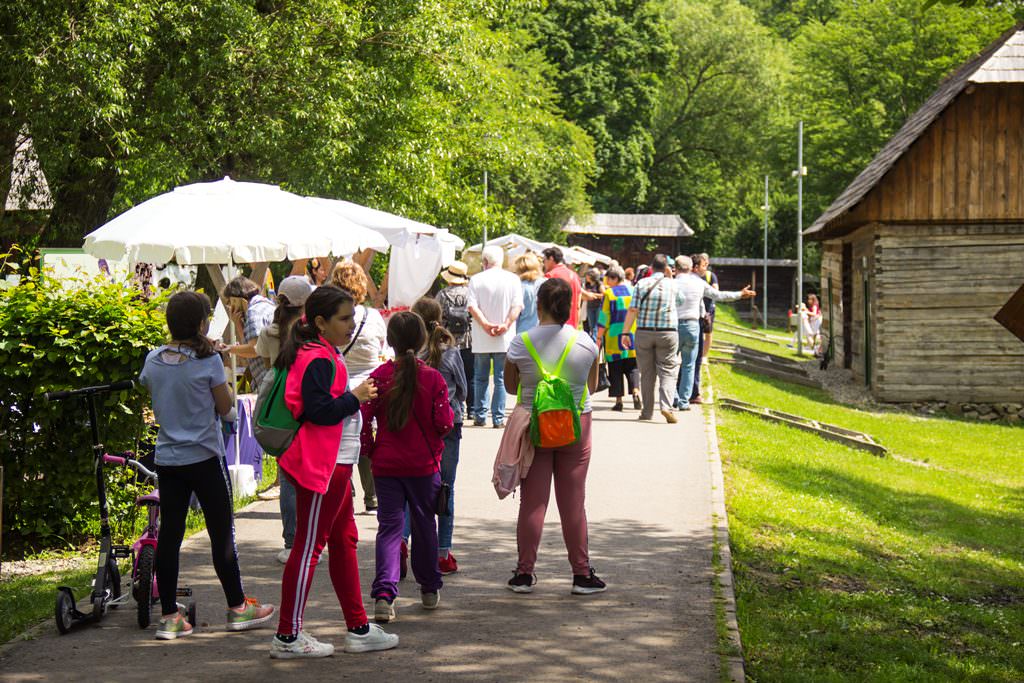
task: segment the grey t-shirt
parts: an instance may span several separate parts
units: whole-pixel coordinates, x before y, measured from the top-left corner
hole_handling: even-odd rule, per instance
[[[576,334],[575,344],[565,361],[560,374],[572,387],[574,397],[577,402],[581,399],[588,379],[590,370],[598,355],[597,347],[588,335],[565,325],[546,324],[533,327],[527,334],[548,371],[553,371],[572,334]],[[520,374],[521,395],[520,400],[522,404],[528,406],[532,404],[535,388],[541,377],[539,368],[527,350],[521,335],[517,335],[511,342],[507,355],[507,360],[517,366]],[[590,412],[591,408],[589,392],[581,412]]]
[[[201,359],[195,357],[194,351],[187,347],[174,345],[159,347],[148,354],[139,381],[150,391],[154,413],[159,429],[155,451],[155,464],[165,466],[180,466],[198,463],[213,457],[225,457],[224,443],[211,389],[226,382],[222,358],[217,354]]]

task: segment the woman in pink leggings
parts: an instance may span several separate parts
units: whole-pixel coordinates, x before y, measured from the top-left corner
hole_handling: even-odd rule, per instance
[[[534,569],[553,480],[563,534],[573,575],[572,594],[584,595],[605,591],[606,586],[590,566],[585,500],[586,480],[591,450],[591,408],[589,394],[597,387],[598,365],[598,349],[590,337],[566,325],[572,304],[572,293],[568,284],[559,279],[548,279],[537,291],[538,325],[527,333],[546,369],[554,368],[568,345],[572,345],[562,366],[561,375],[571,386],[576,402],[582,402],[580,439],[570,446],[554,449],[536,449],[532,465],[521,485],[521,500],[517,526],[518,562],[514,576],[506,586],[516,593],[531,593],[536,580]],[[504,383],[508,392],[520,391],[519,404],[526,406],[532,404],[535,389],[541,377],[541,370],[527,349],[520,334],[511,343],[506,357]]]

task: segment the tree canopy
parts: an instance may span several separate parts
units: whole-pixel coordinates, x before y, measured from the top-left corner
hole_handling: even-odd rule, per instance
[[[690,245],[728,256],[760,256],[764,175],[771,177],[771,257],[795,257],[796,122],[805,121],[807,179],[806,224],[825,208],[947,74],[1013,24],[1020,3],[939,3],[928,8],[918,0],[799,0],[511,0],[431,0],[349,3],[338,0],[227,0],[213,4],[189,0],[94,0],[85,4],[40,0],[0,5],[0,80],[7,95],[0,102],[0,195],[5,195],[18,132],[29,130],[55,202],[39,238],[42,244],[78,246],[84,234],[139,201],[183,183],[223,177],[277,183],[297,192],[350,199],[450,228],[471,241],[486,223],[492,235],[513,230],[552,239],[568,216],[599,212],[678,212],[697,232]],[[15,222],[0,209],[0,233],[9,242]],[[483,198],[483,171],[489,175],[489,200]]]

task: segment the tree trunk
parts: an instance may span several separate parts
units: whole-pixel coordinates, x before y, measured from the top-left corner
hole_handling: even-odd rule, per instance
[[[54,199],[54,205],[41,238],[41,246],[60,247],[81,247],[85,235],[106,222],[119,182],[115,164],[103,139],[93,129],[82,130],[77,148],[68,166],[58,178],[49,178]]]

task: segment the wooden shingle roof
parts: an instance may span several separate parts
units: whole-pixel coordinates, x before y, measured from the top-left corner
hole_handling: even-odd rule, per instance
[[[662,237],[690,237],[695,233],[678,214],[611,214],[596,213],[588,220],[579,224],[571,217],[563,227],[563,232],[583,234],[617,236]]]
[[[1007,31],[977,56],[965,63],[941,83],[933,95],[912,115],[874,158],[832,204],[803,234],[813,239],[824,239],[843,232],[840,222],[842,216],[856,207],[921,135],[929,128],[957,96],[973,83],[1024,82],[1024,24],[1018,24]]]

